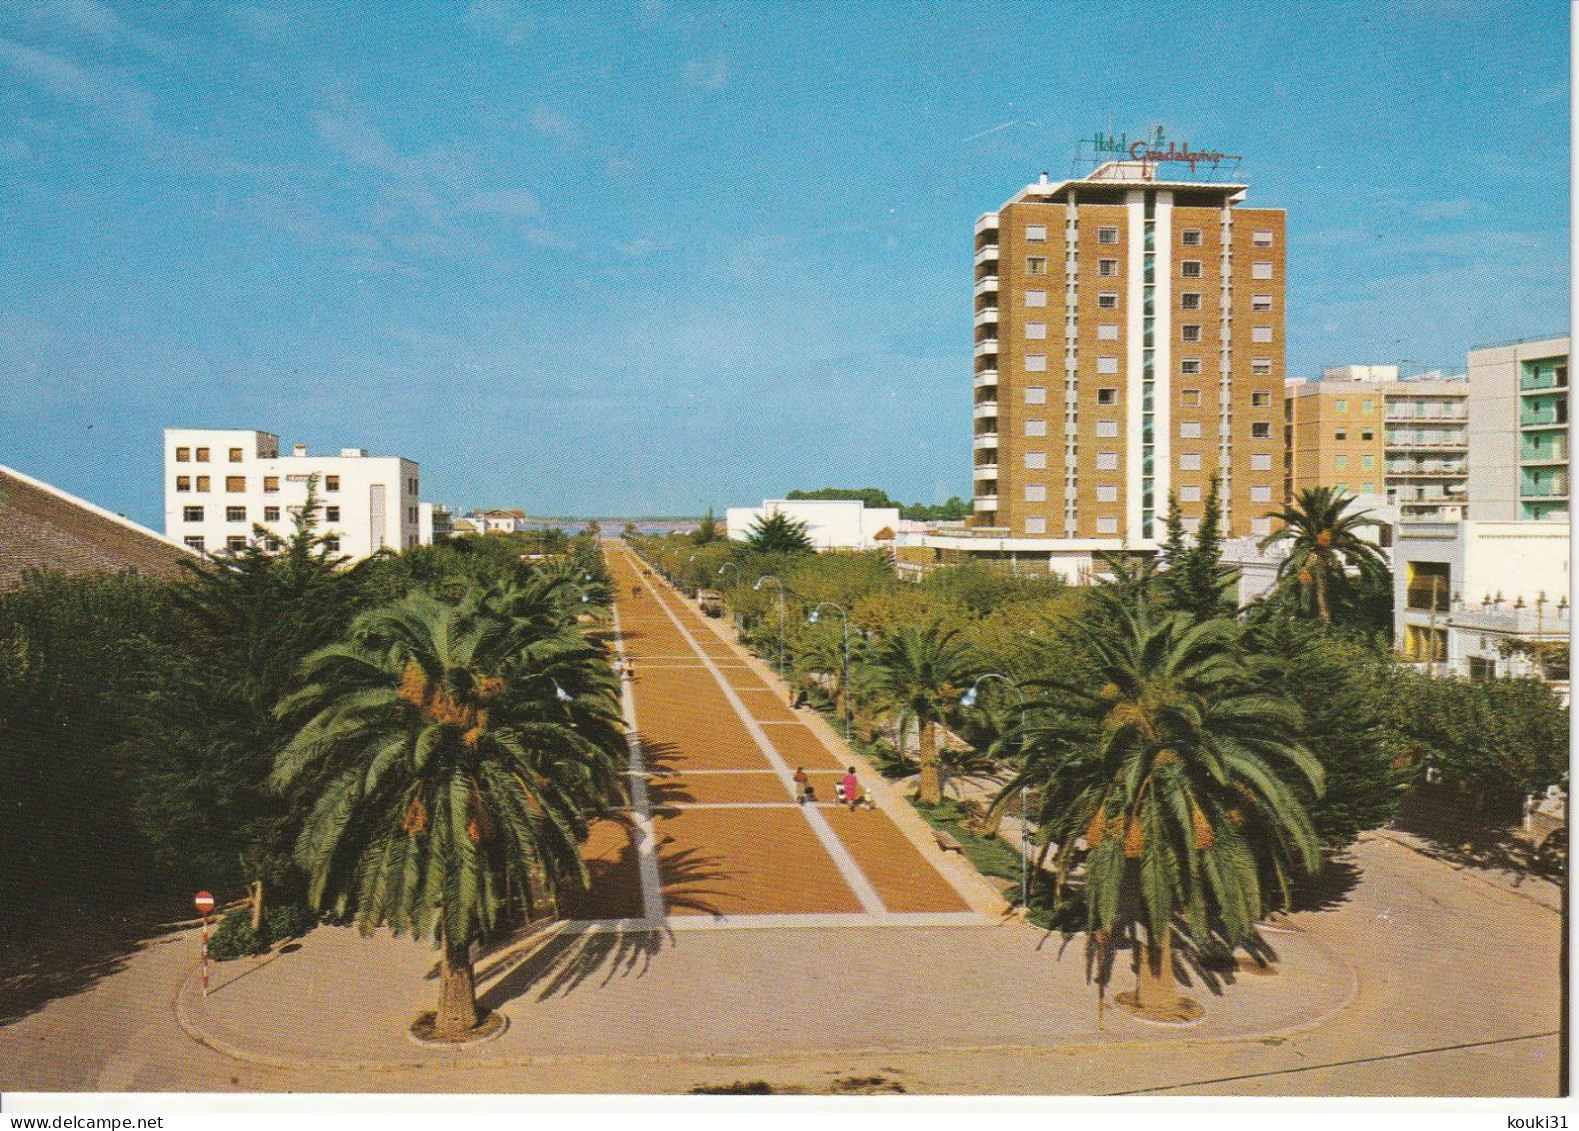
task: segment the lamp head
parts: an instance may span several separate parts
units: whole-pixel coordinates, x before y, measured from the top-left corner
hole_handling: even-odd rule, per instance
[[[977,696],[977,690],[975,686],[971,686],[961,697],[959,702],[962,707],[969,708],[974,707]]]
[[[760,591],[762,584],[763,579],[758,579],[753,586],[753,591]]]
[[[552,681],[557,699],[563,702],[571,702],[573,697],[555,681]]]
[[[821,611],[815,608],[808,613],[808,622],[814,624],[818,623]]]

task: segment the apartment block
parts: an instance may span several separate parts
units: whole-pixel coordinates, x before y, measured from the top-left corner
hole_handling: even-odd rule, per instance
[[[1469,435],[1470,490],[1477,519],[1498,520],[1567,521],[1569,516],[1568,339],[1565,335],[1479,347],[1469,351]]]
[[[1385,504],[1397,509],[1400,521],[1455,521],[1468,517],[1467,405],[1469,383],[1466,377],[1435,374],[1400,379],[1397,366],[1355,365],[1325,368],[1319,380],[1289,381],[1286,386],[1286,493],[1291,499],[1298,491],[1317,486],[1333,487],[1360,497],[1363,505]]]
[[[973,538],[997,537],[1004,553],[1154,549],[1161,539],[1170,492],[1176,492],[1188,524],[1197,523],[1212,474],[1220,475],[1227,533],[1264,534],[1283,494],[1284,212],[1243,206],[1246,185],[1162,179],[1149,161],[1113,161],[1078,180],[1030,184],[975,225],[973,473]]]
[[[311,456],[304,445],[295,445],[289,455],[280,456],[277,435],[251,430],[165,429],[164,436],[165,529],[167,538],[203,552],[240,551],[257,537],[269,551],[281,548],[293,529],[292,519],[304,506],[310,480],[316,479],[319,529],[331,550],[357,561],[382,549],[401,550],[423,543],[418,463],[401,457],[370,457],[364,449],[342,448],[337,456]]]

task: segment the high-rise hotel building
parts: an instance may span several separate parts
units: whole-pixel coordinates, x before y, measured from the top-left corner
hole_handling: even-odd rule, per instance
[[[1045,175],[978,220],[975,227],[974,536],[997,535],[1005,548],[1077,554],[1154,548],[1163,538],[1170,491],[1176,492],[1188,525],[1197,522],[1212,474],[1220,475],[1225,531],[1238,536],[1264,532],[1283,495],[1284,212],[1243,206],[1246,185],[1166,179],[1153,161],[1113,161],[1081,179],[1050,183]]]

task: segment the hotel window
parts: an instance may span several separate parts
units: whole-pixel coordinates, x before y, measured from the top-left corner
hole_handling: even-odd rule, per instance
[[[234,463],[238,463],[243,462],[243,448],[230,448],[228,454],[229,462]]]
[[[1269,280],[1273,278],[1273,264],[1265,262],[1252,263],[1251,277],[1255,280]]]
[[[1202,427],[1200,422],[1196,421],[1184,421],[1180,423],[1179,434],[1180,438],[1200,438],[1202,434]]]
[[[1038,535],[1046,533],[1046,518],[1036,517],[1025,519],[1024,529],[1027,534],[1036,534]]]
[[[1261,454],[1252,454],[1250,458],[1250,469],[1253,471],[1259,471],[1264,472],[1272,470],[1272,455],[1263,453]]]
[[[1254,503],[1271,503],[1271,488],[1268,486],[1252,486],[1250,490],[1250,500]]]
[[[1118,296],[1116,292],[1099,292],[1098,297],[1098,309],[1116,309],[1118,305]]]
[[[1047,435],[1047,422],[1044,420],[1028,420],[1024,421],[1024,434],[1029,437],[1043,437]]]
[[[226,522],[246,522],[246,508],[243,506],[226,506]]]
[[[1181,453],[1178,457],[1178,466],[1180,471],[1197,471],[1201,470],[1201,457],[1199,453]]]
[[[1264,391],[1256,391],[1251,393],[1251,403],[1253,407],[1266,407],[1270,405],[1271,393]]]
[[[1096,436],[1099,438],[1117,438],[1118,434],[1118,426],[1116,421],[1106,420],[1096,422]]]
[[[1099,485],[1096,489],[1096,499],[1098,502],[1109,503],[1117,502],[1118,496],[1118,488],[1114,485]]]
[[[1027,484],[1024,489],[1024,497],[1026,502],[1045,502],[1047,497],[1046,485],[1034,484]]]
[[[201,536],[188,536],[183,539],[184,543],[187,547],[200,553],[204,551],[205,547],[205,539]]]
[[[1190,247],[1201,246],[1201,231],[1197,229],[1183,229],[1181,233],[1181,245]]]
[[[1363,455],[1361,466],[1363,470],[1374,470],[1375,464],[1375,460],[1373,455]]]
[[[1097,333],[1097,339],[1100,341],[1117,341],[1119,337],[1119,328],[1117,324],[1108,323],[1098,324]]]
[[[265,493],[277,493],[280,489],[280,482],[277,476],[264,477],[263,484],[263,489]]]
[[[1200,261],[1184,260],[1181,264],[1181,275],[1185,278],[1202,278],[1202,265]]]
[[[197,447],[195,457],[197,462],[209,462],[210,456],[210,449],[206,447]]]
[[[408,523],[414,524],[418,522],[418,508],[414,507],[408,507]]]
[[[1027,386],[1024,390],[1024,404],[1041,405],[1046,404],[1046,386]]]
[[[1099,534],[1117,534],[1117,519],[1113,517],[1098,517],[1096,521],[1096,532]]]
[[[1113,405],[1117,403],[1117,388],[1106,387],[1097,389],[1097,401],[1098,405]]]
[[[208,492],[210,489],[210,477],[206,476],[197,476],[195,483],[195,489],[199,492]]]
[[[1201,294],[1197,292],[1181,292],[1181,309],[1188,311],[1201,309]]]
[[[225,479],[226,491],[230,493],[241,493],[246,491],[246,481],[244,476],[230,476]]]
[[[279,539],[272,537],[265,538],[265,547],[270,552],[279,552],[283,547],[282,543]]]
[[[1026,270],[1028,275],[1045,275],[1047,261],[1045,257],[1028,257],[1026,261]]]
[[[331,552],[339,552],[340,548],[340,537],[331,535],[324,538],[324,543],[327,550]]]
[[[190,462],[191,456],[191,449],[188,447],[177,447],[175,450],[175,460],[178,462]]]
[[[1369,442],[1373,441],[1375,434],[1373,430],[1363,430],[1360,435],[1362,441]]]
[[[339,491],[340,487],[340,477],[337,475],[329,475],[325,477],[325,491]]]
[[[1103,258],[1098,260],[1098,275],[1101,277],[1112,277],[1117,275],[1118,260],[1111,258]]]
[[[1272,364],[1270,360],[1264,359],[1253,359],[1251,363],[1251,373],[1255,376],[1270,376],[1272,372]]]
[[[1268,247],[1272,246],[1273,240],[1273,233],[1270,231],[1255,231],[1252,236],[1252,245],[1258,247]]]
[[[1199,375],[1201,372],[1201,363],[1200,359],[1182,359],[1180,363],[1180,371],[1181,375]]]
[[[1339,399],[1334,402],[1334,412],[1342,414],[1346,414],[1348,410],[1348,401],[1345,399]]]
[[[1118,470],[1118,454],[1115,452],[1098,452],[1096,458],[1096,470],[1102,470],[1113,471]]]
[[[246,537],[241,535],[235,535],[226,537],[226,550],[233,553],[238,553],[246,550]]]
[[[1028,354],[1023,358],[1025,372],[1046,372],[1046,356],[1042,354]]]
[[[1251,438],[1256,439],[1269,439],[1271,436],[1271,424],[1267,422],[1256,422],[1251,424]]]
[[[1375,493],[1375,487],[1374,482],[1370,481],[1362,483],[1362,491],[1368,493]]]
[[[1251,339],[1253,343],[1262,344],[1270,344],[1273,340],[1273,331],[1271,326],[1253,326],[1251,333]]]
[[[1194,343],[1201,341],[1201,326],[1194,324],[1186,324],[1181,327],[1181,341]]]
[[[1181,502],[1192,503],[1200,502],[1202,498],[1201,488],[1198,486],[1181,486],[1179,489],[1179,498]]]
[[[1047,229],[1045,225],[1030,225],[1025,230],[1025,238],[1029,241],[1045,241],[1047,237]]]
[[[1041,451],[1029,451],[1024,454],[1024,465],[1027,470],[1044,470],[1047,466],[1046,453]]]
[[[1047,292],[1044,290],[1027,290],[1024,295],[1025,301],[1025,306],[1029,308],[1045,308],[1047,304]]]
[[[1271,519],[1268,517],[1253,517],[1251,520],[1251,534],[1258,537],[1267,535],[1271,533]]]
[[[329,522],[339,522],[341,518],[340,507],[336,506],[327,506],[325,509],[325,520]]]
[[[1116,244],[1118,241],[1118,228],[1115,226],[1100,226],[1097,235],[1099,244]]]
[[[183,508],[183,521],[188,522],[200,522],[204,520],[204,508],[201,506],[187,506]]]
[[[1374,401],[1370,400],[1365,400],[1361,402],[1361,415],[1370,415],[1374,413]]]
[[[1027,340],[1045,340],[1047,337],[1047,328],[1045,322],[1027,322],[1025,325],[1025,336]]]
[[[1118,373],[1118,359],[1115,357],[1097,357],[1096,370],[1098,374],[1111,375]]]
[[[1346,429],[1337,429],[1334,433],[1334,437],[1335,441],[1345,441],[1347,438],[1347,433]]]
[[[280,520],[281,516],[281,511],[279,506],[266,506],[264,509],[264,521],[269,522],[276,522]]]
[[[1251,307],[1253,312],[1270,312],[1272,309],[1272,297],[1269,295],[1252,295]]]
[[[1199,407],[1201,403],[1201,393],[1199,389],[1182,389],[1180,395],[1181,401],[1181,405],[1185,407]]]
[[[1333,469],[1339,471],[1345,470],[1347,465],[1346,455],[1339,454],[1333,457]]]
[[[191,489],[191,477],[187,476],[177,476],[175,482],[175,489],[179,492],[189,492]]]

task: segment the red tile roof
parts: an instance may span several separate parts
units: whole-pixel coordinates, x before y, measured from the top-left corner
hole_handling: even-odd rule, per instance
[[[138,571],[155,576],[175,576],[179,571],[179,561],[195,559],[189,551],[134,523],[6,467],[0,466],[0,590],[16,588],[28,570],[58,570],[70,573]]]

